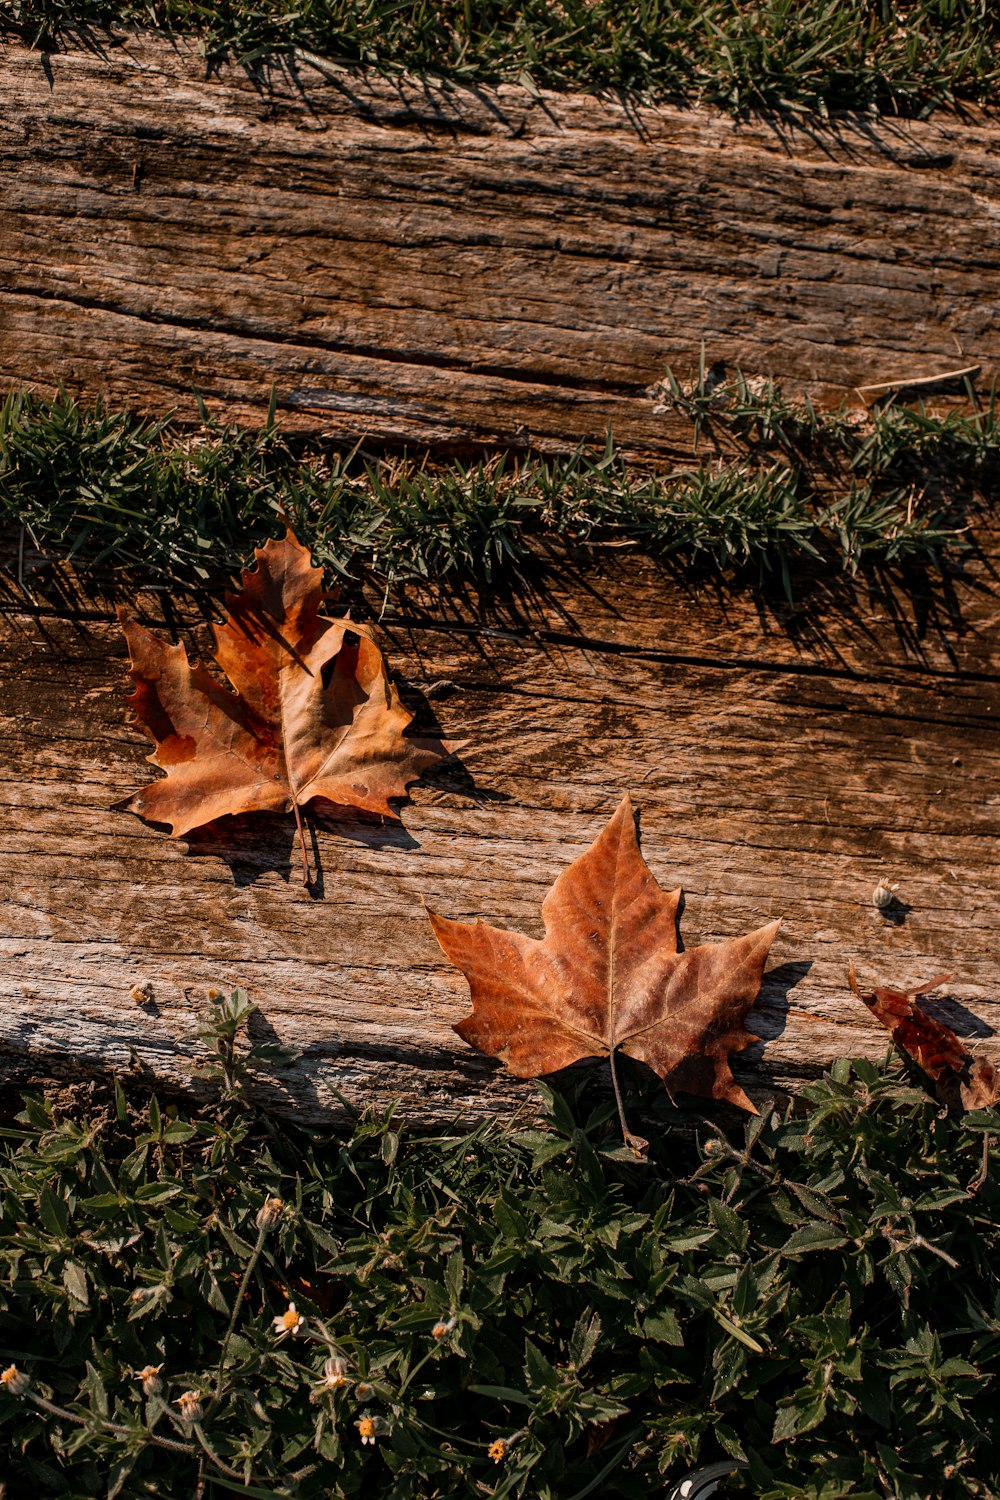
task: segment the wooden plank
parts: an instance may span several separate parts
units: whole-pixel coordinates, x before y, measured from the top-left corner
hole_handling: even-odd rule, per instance
[[[688,372],[703,342],[709,356],[834,402],[862,382],[926,376],[975,360],[987,380],[997,371],[1000,334],[993,312],[999,262],[998,124],[939,116],[928,122],[845,120],[824,129],[732,120],[715,113],[501,88],[467,88],[286,66],[253,73],[227,63],[208,72],[193,46],[135,35],[123,43],[46,55],[11,46],[3,55],[5,108],[0,119],[0,384],[71,389],[192,416],[194,386],[220,415],[259,422],[274,384],[287,425],[345,438],[460,447],[497,444],[555,449],[603,438],[609,424],[624,448],[669,456],[689,449],[688,424],[655,409],[648,391],[668,363]]]
[[[301,1060],[267,1085],[277,1100],[311,1118],[327,1118],[341,1095],[356,1104],[401,1099],[405,1111],[426,1120],[514,1107],[526,1090],[468,1051],[449,1029],[467,1011],[465,982],[440,956],[420,902],[456,918],[483,917],[539,936],[541,897],[558,872],[593,839],[627,787],[639,803],[644,852],[658,878],[687,889],[686,942],[730,937],[776,916],[785,917],[753,1024],[763,1042],[738,1066],[753,1095],[798,1085],[838,1055],[883,1056],[887,1040],[845,986],[846,961],[854,958],[864,979],[908,984],[953,969],[946,1014],[999,1061],[1000,993],[996,938],[1000,875],[995,834],[1000,794],[995,725],[1000,706],[995,599],[988,562],[919,602],[916,619],[948,620],[920,641],[911,599],[872,601],[862,588],[808,640],[747,599],[677,588],[640,559],[617,559],[605,571],[562,580],[522,618],[491,623],[412,604],[385,621],[386,646],[425,722],[466,743],[458,764],[419,784],[398,828],[359,818],[313,829],[323,876],[322,899],[311,899],[297,880],[292,819],[242,818],[180,843],[112,806],[146,779],[146,738],[128,721],[126,657],[118,629],[92,600],[90,619],[9,612],[3,625],[0,946],[0,1061],[9,1074],[137,1067],[176,1084],[189,1081],[208,987],[243,984],[263,1008],[265,1032],[304,1050]],[[875,911],[870,893],[881,874],[896,880],[909,911],[898,926]],[[142,601],[148,624],[168,631],[153,594]],[[130,992],[148,983],[153,1000],[139,1005]]]

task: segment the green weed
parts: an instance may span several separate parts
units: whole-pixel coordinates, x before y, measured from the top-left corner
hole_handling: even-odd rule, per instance
[[[565,549],[623,546],[758,582],[777,576],[789,594],[808,565],[837,559],[847,569],[934,562],[963,542],[963,527],[949,518],[950,507],[960,516],[995,465],[1000,439],[995,400],[985,410],[936,418],[921,410],[883,409],[863,428],[843,414],[819,414],[807,403],[789,403],[772,384],[738,378],[706,391],[704,378],[685,394],[670,376],[662,394],[688,414],[698,437],[725,429],[741,456],[662,474],[624,461],[609,440],[602,454],[578,451],[560,459],[494,457],[467,464],[292,449],[272,415],[257,433],[209,423],[193,434],[94,404],[11,393],[0,408],[0,520],[18,534],[19,580],[30,594],[33,562],[25,568],[24,549],[134,576],[154,572],[171,581],[218,581],[247,561],[251,548],[290,522],[320,563],[350,586],[368,582],[385,595],[409,583],[498,593],[525,585]],[[842,471],[818,486],[813,473],[817,464]]]

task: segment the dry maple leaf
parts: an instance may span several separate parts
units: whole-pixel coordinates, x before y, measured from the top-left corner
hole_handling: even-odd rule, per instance
[[[148,760],[168,773],[128,800],[127,808],[152,821],[169,824],[175,838],[224,815],[263,810],[295,812],[306,882],[309,874],[300,808],[314,797],[395,817],[389,799],[405,796],[407,786],[446,752],[440,741],[403,737],[412,718],[388,677],[385,660],[367,628],[348,619],[332,620],[323,615],[322,570],[312,565],[309,551],[291,533],[256,550],[257,567],[242,574],[243,591],[226,594],[228,617],[223,625],[213,625],[215,660],[233,686],[229,688],[200,663],[190,664],[183,644],[166,646],[118,609],[129,647],[135,690],[128,701],[157,747]]]
[[[1000,1095],[1000,1075],[988,1060],[975,1058],[951,1028],[930,1016],[916,1004],[916,999],[950,980],[952,975],[938,976],[924,984],[906,991],[880,988],[869,994],[861,992],[852,963],[849,967],[849,982],[853,991],[889,1031],[896,1046],[933,1081],[942,1100],[952,1108],[975,1109],[991,1106]]]
[[[672,1094],[681,1090],[757,1111],[731,1073],[728,1057],[757,1040],[742,1024],[759,991],[766,956],[780,924],[777,920],[744,937],[678,952],[678,912],[682,891],[663,892],[647,866],[638,847],[631,798],[627,795],[592,846],[560,875],[542,903],[545,939],[535,940],[482,923],[467,924],[428,913],[438,940],[447,957],[466,974],[472,992],[473,1014],[453,1027],[462,1038],[482,1052],[501,1059],[516,1077],[535,1077],[555,1071],[586,1057],[609,1057],[620,1113],[621,1099],[613,1060],[617,1048],[652,1067]],[[622,1131],[632,1143],[622,1115]]]

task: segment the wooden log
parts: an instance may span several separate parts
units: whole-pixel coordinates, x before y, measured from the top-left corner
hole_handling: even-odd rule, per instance
[[[863,383],[928,377],[974,361],[992,378],[1000,352],[996,303],[999,127],[994,121],[848,119],[820,128],[588,97],[374,78],[289,63],[249,71],[227,62],[209,70],[193,45],[137,34],[53,55],[10,46],[3,54],[5,108],[0,116],[0,384],[84,392],[194,417],[193,387],[219,415],[258,423],[274,386],[286,425],[344,438],[456,448],[496,445],[555,449],[603,439],[610,425],[623,448],[667,456],[689,450],[689,424],[657,411],[648,390],[669,364],[689,373],[699,352],[834,403]]]
[[[442,960],[421,903],[458,919],[479,917],[539,936],[541,897],[560,870],[589,844],[628,787],[640,808],[644,853],[659,880],[686,887],[686,943],[734,936],[778,915],[785,918],[751,1025],[762,1039],[736,1066],[754,1098],[798,1086],[839,1055],[884,1056],[888,1040],[845,984],[852,957],[863,980],[910,984],[951,969],[956,976],[938,1013],[999,1062],[1000,992],[996,937],[1000,882],[995,826],[1000,789],[995,737],[1000,698],[992,576],[987,562],[917,600],[856,588],[836,608],[763,611],[752,600],[680,587],[634,556],[582,577],[554,576],[545,595],[490,622],[428,600],[397,604],[383,623],[386,647],[424,721],[465,742],[459,763],[418,784],[398,826],[352,817],[311,829],[323,877],[319,900],[298,883],[292,818],[234,818],[181,842],[113,806],[149,778],[147,739],[127,718],[128,665],[120,631],[99,599],[74,612],[53,585],[51,608],[39,582],[33,614],[9,592],[3,623],[0,947],[0,1063],[9,1078],[115,1070],[182,1086],[190,1083],[210,987],[244,986],[262,1009],[261,1033],[302,1050],[298,1062],[261,1081],[264,1094],[309,1119],[329,1118],[341,1105],[401,1101],[404,1113],[427,1121],[513,1108],[529,1092],[460,1043],[450,1027],[468,1011],[466,981]],[[905,911],[888,920],[871,903],[881,875],[897,881]],[[153,593],[138,602],[147,624],[169,635],[178,614]],[[180,620],[190,647],[206,643],[191,614]]]

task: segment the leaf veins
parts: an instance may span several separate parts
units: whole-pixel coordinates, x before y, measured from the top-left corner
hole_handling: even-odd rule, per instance
[[[639,851],[631,800],[627,794],[609,823],[588,850],[560,875],[542,902],[545,938],[536,940],[477,921],[471,925],[429,913],[437,939],[449,960],[464,972],[470,984],[473,1012],[453,1029],[476,1049],[502,1060],[515,1076],[536,1078],[588,1057],[609,1057],[617,1094],[614,1055],[617,1049],[651,1066],[672,1094],[683,1091],[757,1111],[732,1074],[728,1058],[757,1039],[742,1024],[758,993],[768,951],[780,924],[777,920],[744,937],[680,952],[677,927],[681,891],[663,892]]]
[[[199,663],[190,665],[184,645],[166,646],[119,609],[130,653],[135,689],[128,701],[157,747],[149,760],[168,773],[136,793],[125,806],[148,820],[169,824],[175,838],[222,816],[264,810],[295,813],[306,883],[309,871],[300,809],[314,798],[396,817],[389,799],[405,797],[407,786],[447,751],[439,741],[403,736],[412,717],[389,678],[385,661],[367,626],[323,616],[322,570],[312,566],[309,552],[290,532],[256,551],[257,567],[242,574],[242,591],[226,594],[228,615],[223,625],[213,625],[215,660],[232,686],[227,686]]]

